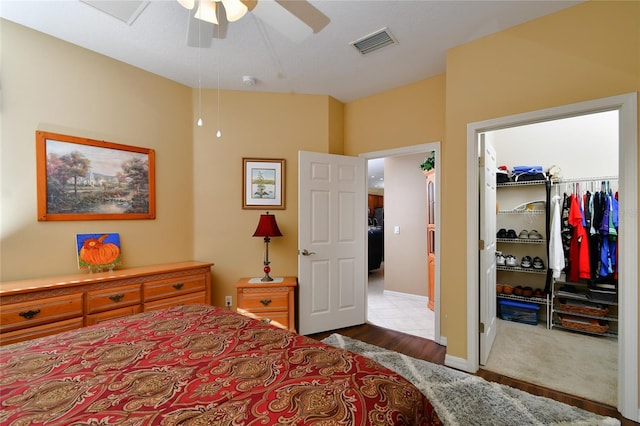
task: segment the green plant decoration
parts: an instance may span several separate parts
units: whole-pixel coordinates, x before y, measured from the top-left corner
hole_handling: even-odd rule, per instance
[[[435,151],[431,151],[431,156],[425,157],[424,161],[421,163],[419,167],[424,171],[428,171],[434,168],[435,166]]]

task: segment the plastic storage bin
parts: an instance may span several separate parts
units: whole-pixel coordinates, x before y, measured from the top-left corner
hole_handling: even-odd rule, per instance
[[[500,319],[532,325],[537,325],[538,322],[540,306],[532,303],[520,302],[510,300],[500,299],[499,301],[500,315]]]

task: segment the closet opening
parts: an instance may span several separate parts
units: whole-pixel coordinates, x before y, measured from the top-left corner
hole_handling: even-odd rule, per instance
[[[482,135],[495,149],[499,177],[496,189],[496,254],[497,334],[488,358],[482,368],[489,371],[613,406],[617,406],[618,323],[616,242],[618,227],[618,110],[614,110],[489,131]],[[615,218],[606,210],[615,203]],[[609,217],[613,228],[609,236]]]
[[[638,315],[636,303],[638,295],[637,282],[638,275],[637,266],[638,228],[637,217],[638,196],[637,93],[631,93],[611,97],[468,124],[467,129],[467,170],[475,170],[478,166],[478,146],[479,136],[490,131],[609,111],[619,111],[618,163],[620,235],[625,237],[619,239],[618,263],[619,285],[618,302],[619,329],[617,334],[618,354],[618,373],[617,406],[623,416],[629,419],[637,420],[638,379],[637,375],[638,355],[637,335],[638,331]],[[480,197],[484,192],[479,189],[479,176],[472,172],[468,175],[467,198],[467,311],[467,363],[457,362],[455,366],[475,373],[480,366],[480,347],[492,344],[487,333],[479,333],[481,322],[489,323],[492,317],[496,320],[496,306],[481,313],[480,305],[496,299],[495,287],[481,281],[479,255],[483,249],[478,250],[478,238],[485,225],[480,219]],[[494,240],[498,229],[492,229]]]

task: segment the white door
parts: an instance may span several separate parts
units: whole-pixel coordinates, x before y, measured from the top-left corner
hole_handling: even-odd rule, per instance
[[[481,154],[479,171],[480,189],[480,237],[481,242],[479,254],[480,274],[479,280],[480,288],[480,365],[486,364],[490,351],[496,335],[496,261],[495,257],[496,247],[496,155],[494,147],[485,141],[484,135],[480,135]]]
[[[365,170],[366,164],[363,158],[299,151],[299,184],[298,227],[299,333],[306,335],[365,323],[366,319],[366,239],[367,223]]]

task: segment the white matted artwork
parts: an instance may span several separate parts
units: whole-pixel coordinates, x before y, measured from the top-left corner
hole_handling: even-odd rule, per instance
[[[279,159],[243,158],[243,209],[285,209],[285,188],[284,184],[285,174],[285,159]]]

